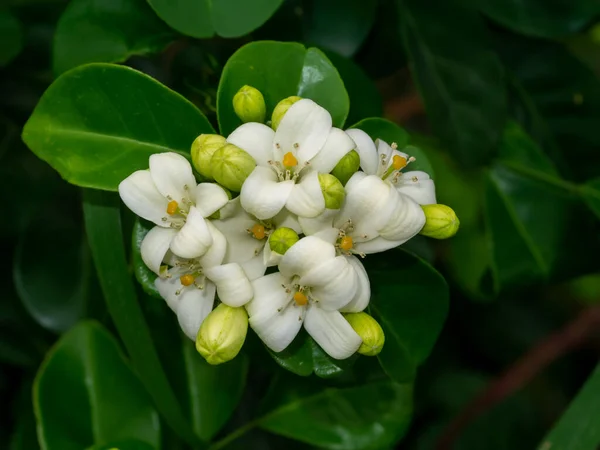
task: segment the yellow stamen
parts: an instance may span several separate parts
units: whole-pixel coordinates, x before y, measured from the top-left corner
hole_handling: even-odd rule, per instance
[[[307,304],[308,303],[308,299],[306,295],[299,291],[294,294],[294,300],[298,306],[303,306]]]
[[[193,284],[195,280],[195,278],[193,275],[189,274],[185,274],[180,277],[180,282],[181,282],[183,286],[189,286]]]
[[[399,170],[407,166],[407,159],[404,157],[400,155],[394,155],[392,163],[392,165],[395,170]]]
[[[172,215],[176,213],[178,208],[178,205],[177,201],[173,200],[172,200],[168,203],[166,211],[168,213],[166,214]]]
[[[349,236],[343,236],[340,243],[340,248],[343,250],[348,251],[352,249],[353,245],[353,239]]]
[[[256,239],[261,240],[265,238],[266,234],[265,227],[262,225],[257,223],[252,227],[250,231]]]
[[[284,155],[283,160],[283,165],[286,167],[293,167],[297,166],[298,162],[298,161],[291,151],[289,152]]]

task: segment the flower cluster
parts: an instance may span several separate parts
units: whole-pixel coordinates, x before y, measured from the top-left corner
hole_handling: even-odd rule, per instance
[[[344,359],[357,352],[368,355],[378,354],[383,345],[383,330],[364,311],[370,302],[370,282],[361,260],[367,255],[397,247],[428,227],[430,237],[445,238],[455,233],[459,223],[450,208],[441,212],[436,204],[434,183],[424,171],[405,171],[414,158],[381,140],[374,141],[361,129],[342,130],[333,126],[329,112],[311,100],[292,97],[279,102],[269,123],[264,125],[264,100],[256,89],[246,86],[234,97],[234,109],[244,123],[228,136],[202,135],[193,142],[191,151],[194,167],[208,182],[197,183],[192,167],[184,156],[174,153],[153,154],[148,169],[135,172],[118,186],[122,200],[135,214],[155,224],[141,243],[141,256],[146,266],[156,274],[156,289],[176,314],[183,332],[196,342],[198,351],[213,365],[232,359],[242,347],[248,324],[271,350],[278,353],[289,346],[302,328],[333,358]],[[221,303],[213,310],[216,294]]]

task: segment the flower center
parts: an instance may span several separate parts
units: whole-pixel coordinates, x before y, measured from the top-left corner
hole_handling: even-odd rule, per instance
[[[293,152],[290,151],[284,154],[282,161],[269,160],[268,162],[277,175],[279,181],[287,181],[289,180],[296,181],[304,169],[310,165],[310,162],[306,162],[299,168],[299,162]],[[299,147],[299,143],[294,143],[293,146],[296,151]],[[276,149],[281,149],[280,143],[275,143]]]
[[[408,162],[406,158],[400,155],[394,155],[392,163],[392,167],[396,170],[400,170],[407,166]]]
[[[183,286],[189,286],[193,284],[195,279],[193,275],[191,274],[185,274],[180,277],[180,282],[181,282]]]
[[[257,223],[248,231],[253,235],[254,239],[260,240],[264,239],[266,237],[266,233],[265,226],[261,224]]]
[[[303,292],[299,291],[298,291],[294,294],[293,298],[295,302],[298,306],[304,306],[308,304],[308,298]]]
[[[173,267],[169,268],[167,265],[161,266],[159,278],[170,279],[177,276],[182,285],[180,289],[176,291],[176,295],[180,295],[183,290],[189,287],[194,287],[198,289],[203,289],[204,287],[203,283],[205,278],[199,260],[195,259],[190,260],[178,259],[175,263]]]
[[[176,213],[178,209],[178,202],[174,200],[171,200],[167,205],[167,206],[166,210],[167,214],[172,215]]]
[[[364,234],[357,236],[355,233],[355,238],[349,235],[355,231],[355,229],[351,219],[349,219],[340,226],[338,233],[338,238],[335,244],[336,250],[337,255],[344,255],[348,256],[353,255],[357,255],[363,258],[367,255],[362,252],[357,251],[354,247],[355,239],[367,240],[368,236]]]
[[[353,245],[353,241],[352,237],[348,236],[344,236],[340,239],[340,243],[339,245],[342,250],[348,251],[352,249]]]
[[[381,162],[383,173],[381,177],[384,181],[390,177],[392,183],[396,183],[401,175],[402,175],[401,170],[405,168],[410,163],[415,161],[414,157],[407,158],[401,155],[396,154],[392,156],[391,163],[387,156],[382,154],[381,157]],[[395,151],[397,148],[397,144],[392,142],[391,147]]]
[[[290,168],[294,167],[298,165],[298,161],[296,157],[294,156],[292,152],[288,152],[284,155],[283,160],[283,164],[286,168]]]
[[[166,197],[168,201],[166,209],[167,216],[162,217],[162,222],[167,223],[171,228],[180,229],[185,223],[190,207],[195,204],[185,196],[181,200],[181,204],[175,200],[169,194]],[[189,188],[187,184],[183,186],[186,193],[189,193]]]

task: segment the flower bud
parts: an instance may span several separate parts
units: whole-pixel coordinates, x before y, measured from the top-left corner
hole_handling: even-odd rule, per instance
[[[284,255],[289,248],[295,244],[299,240],[299,236],[293,229],[285,227],[281,227],[272,232],[269,238],[269,244],[271,251],[276,253],[280,255]]]
[[[363,341],[362,345],[358,348],[358,353],[368,356],[374,356],[380,353],[383,347],[385,340],[385,335],[379,323],[368,314],[363,312],[358,313],[352,313],[344,314],[344,316],[356,333],[360,336]]]
[[[271,126],[273,130],[277,130],[280,123],[285,114],[292,105],[301,99],[301,97],[295,96],[291,96],[281,101],[276,105],[272,114]]]
[[[323,174],[319,173],[318,176],[321,188],[325,201],[325,205],[327,209],[340,209],[345,197],[345,191],[341,182],[334,176],[330,174]]]
[[[354,149],[343,157],[333,169],[330,174],[334,175],[345,187],[345,185],[354,173],[358,171],[360,164],[360,156]]]
[[[195,139],[192,144],[191,149],[192,162],[195,169],[203,176],[213,181],[211,159],[213,155],[216,151],[227,143],[225,138],[223,136],[211,134],[202,134]]]
[[[233,308],[221,302],[204,320],[199,330],[196,340],[196,349],[206,360],[209,364],[214,365],[222,364],[235,358],[241,349],[246,337],[248,326],[248,316],[244,307]]]
[[[446,239],[455,235],[459,228],[460,222],[453,209],[443,204],[432,204],[428,205],[421,205],[426,217],[426,222],[419,234],[436,239]]]
[[[266,115],[266,106],[264,98],[261,92],[252,86],[245,85],[237,92],[233,98],[233,105],[235,113],[244,123],[251,122],[255,122],[264,123]]]
[[[254,169],[257,164],[250,154],[236,146],[232,144],[226,144],[215,152],[212,157],[210,163],[212,167],[212,174],[214,179],[223,186],[235,192],[239,192],[243,183]]]

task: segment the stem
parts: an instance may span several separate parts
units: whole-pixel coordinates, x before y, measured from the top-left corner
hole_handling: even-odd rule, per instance
[[[209,446],[208,450],[217,450],[222,448],[234,441],[254,428],[259,425],[263,418],[264,417],[260,417],[260,418],[253,420],[238,428],[226,436],[222,439],[216,442]]]

